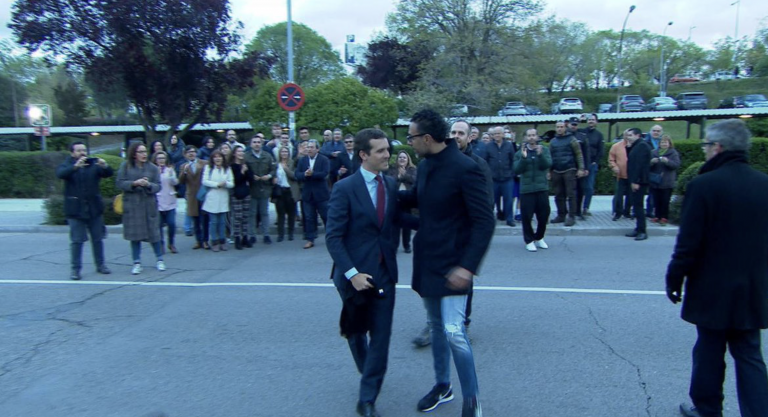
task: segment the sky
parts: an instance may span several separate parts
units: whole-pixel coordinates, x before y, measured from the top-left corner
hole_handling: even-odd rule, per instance
[[[768,7],[763,0],[742,0],[735,6],[733,0],[590,0],[583,1],[562,0],[546,0],[546,8],[543,16],[551,15],[585,23],[591,30],[620,29],[631,4],[637,6],[627,21],[627,29],[661,34],[668,22],[672,21],[673,25],[668,27],[667,36],[683,40],[689,39],[704,47],[710,47],[716,40],[735,35],[737,11],[739,11],[738,32],[739,37],[747,35],[751,37],[759,27],[768,27]],[[355,34],[358,43],[364,43],[386,30],[385,23],[386,15],[395,10],[396,0],[292,0],[292,13],[293,21],[306,24],[328,40],[336,50],[341,51],[347,35]],[[233,17],[246,25],[243,34],[246,42],[250,41],[261,27],[287,20],[287,0],[230,0]],[[10,21],[12,0],[0,0],[0,39],[12,36],[7,26]]]

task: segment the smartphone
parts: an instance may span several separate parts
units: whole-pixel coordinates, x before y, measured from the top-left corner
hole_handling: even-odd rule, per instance
[[[98,162],[98,158],[87,158],[86,161],[87,164],[92,165],[97,163]]]

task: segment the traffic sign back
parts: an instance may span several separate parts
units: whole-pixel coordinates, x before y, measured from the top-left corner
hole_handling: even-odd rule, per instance
[[[294,83],[286,83],[277,91],[277,100],[280,107],[287,111],[297,111],[302,107],[305,101],[305,96],[301,87]]]

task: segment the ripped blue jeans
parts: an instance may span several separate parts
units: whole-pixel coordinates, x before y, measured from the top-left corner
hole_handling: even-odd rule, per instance
[[[473,354],[464,324],[468,295],[462,295],[437,298],[424,298],[423,300],[427,313],[428,325],[430,329],[431,344],[437,384],[450,384],[450,364],[452,354],[462,388],[462,397],[467,398],[476,397],[479,391]]]

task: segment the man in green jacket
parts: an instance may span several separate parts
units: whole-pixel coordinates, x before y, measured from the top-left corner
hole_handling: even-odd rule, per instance
[[[540,138],[536,129],[527,129],[525,136],[525,142],[519,151],[515,154],[513,167],[515,174],[520,175],[520,205],[523,229],[523,234],[527,251],[536,252],[537,248],[548,249],[547,245],[543,238],[546,231],[546,225],[550,214],[548,172],[553,163],[549,149],[540,144]],[[537,231],[533,233],[532,220],[535,213],[537,221]]]

